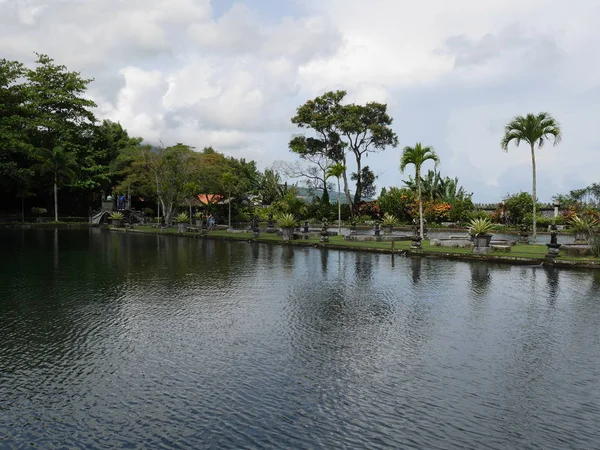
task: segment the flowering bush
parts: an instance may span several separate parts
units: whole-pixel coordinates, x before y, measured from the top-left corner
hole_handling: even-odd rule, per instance
[[[438,201],[423,201],[423,216],[426,221],[438,223],[449,220],[449,214],[452,208],[450,204],[446,202]],[[411,215],[414,219],[418,219],[419,215],[419,202],[417,198],[411,206]]]
[[[368,202],[363,201],[355,205],[357,213],[362,216],[364,215],[369,216],[373,219],[379,218],[381,214],[381,211],[377,200]]]

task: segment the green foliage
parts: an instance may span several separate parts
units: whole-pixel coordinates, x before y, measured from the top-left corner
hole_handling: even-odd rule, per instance
[[[124,218],[124,217],[123,213],[115,211],[116,212],[112,212],[109,216],[109,219],[114,220],[123,220]]]
[[[337,204],[323,203],[321,198],[317,197],[314,197],[312,202],[306,206],[306,211],[305,218],[311,218],[319,221],[324,218],[330,221],[335,220],[338,215],[338,208]],[[349,217],[350,213],[349,209],[347,205],[341,205],[341,216],[343,220]]]
[[[488,212],[481,210],[477,210],[479,211],[475,211],[471,212],[470,217],[471,220],[476,219],[490,219],[490,215]]]
[[[374,173],[368,166],[362,168],[360,177],[358,177],[357,173],[351,173],[351,180],[357,182],[360,180],[362,188],[361,194],[361,198],[373,198],[376,194],[376,189],[375,182],[377,178]],[[358,201],[355,193],[355,202]]]
[[[297,197],[296,189],[292,188],[280,201],[272,205],[274,212],[279,213],[287,213],[292,214],[300,218],[304,218],[307,216],[308,210],[306,202],[302,199]]]
[[[282,213],[278,215],[277,214],[276,221],[278,226],[282,228],[292,228],[296,226],[297,221],[294,215],[290,213]]]
[[[364,201],[356,205],[356,208],[359,215],[366,215],[374,219],[379,219],[381,215],[381,210],[378,201],[372,201],[368,202]]]
[[[598,225],[598,220],[591,216],[585,216],[581,217],[576,215],[569,220],[568,224],[570,229],[576,232],[589,232]]]
[[[383,217],[382,224],[384,226],[396,226],[398,223],[397,219],[394,215],[387,213],[385,213]]]
[[[42,207],[32,207],[31,209],[31,213],[37,216],[39,216],[43,215],[47,213],[47,209]]]
[[[394,215],[399,220],[403,222],[409,222],[412,220],[411,215],[411,207],[415,200],[415,196],[411,190],[407,188],[390,187],[389,189],[383,188],[379,197],[378,202],[380,208],[382,212]]]
[[[421,178],[421,188],[423,199],[427,199],[431,201],[436,200],[444,202],[452,203],[457,200],[461,201],[472,198],[472,194],[468,194],[462,186],[459,186],[458,178],[451,179],[447,176],[442,178],[441,173],[434,169],[427,172],[425,176]],[[409,175],[409,180],[405,180],[404,184],[416,194],[419,190],[415,179]]]
[[[528,224],[532,223],[531,214],[533,207],[533,201],[530,193],[524,192],[520,192],[520,193],[505,197],[503,201],[506,214],[506,222],[513,225],[518,225],[525,221]]]
[[[487,235],[492,231],[493,227],[492,222],[488,219],[472,219],[469,225],[469,233],[475,236]]]
[[[387,105],[375,102],[370,102],[365,105],[350,104],[342,107],[338,119],[338,129],[340,133],[346,140],[347,147],[355,156],[357,171],[352,175],[356,185],[354,199],[354,205],[362,200],[364,185],[368,186],[370,193],[375,194],[375,188],[373,184],[375,180],[374,174],[366,167],[366,172],[362,167],[362,158],[370,153],[383,150],[388,146],[396,147],[398,143],[398,138],[395,132],[391,129],[392,119],[387,112]]]
[[[176,216],[175,221],[178,223],[189,223],[190,218],[189,217],[187,213],[183,212]]]
[[[504,151],[508,151],[509,144],[514,141],[517,146],[523,141],[529,144],[531,150],[533,187],[532,192],[532,203],[533,235],[535,240],[536,232],[536,223],[537,195],[536,191],[537,187],[535,157],[535,146],[541,149],[547,140],[553,140],[553,144],[556,145],[561,141],[562,135],[560,127],[557,121],[548,112],[543,112],[536,115],[532,114],[528,114],[525,116],[516,116],[510,123],[506,125],[504,135],[501,141],[501,147]]]
[[[564,219],[560,216],[555,219],[554,217],[549,217],[538,215],[536,219],[536,222],[539,227],[545,229],[549,226],[553,224],[559,225],[563,225],[565,223]],[[526,223],[532,223],[531,213],[528,213],[526,217]]]
[[[140,192],[155,192],[160,202],[162,212],[166,223],[171,223],[174,211],[181,204],[186,192],[186,184],[193,180],[197,167],[195,163],[197,156],[189,146],[180,143],[171,147],[154,148],[147,146],[139,146],[132,156],[131,172],[124,182],[134,186]]]
[[[414,165],[415,169],[415,178],[417,186],[417,192],[419,204],[419,212],[420,234],[422,239],[424,236],[424,231],[422,205],[423,200],[421,186],[421,168],[424,163],[429,160],[433,161],[436,167],[439,162],[439,158],[432,147],[424,146],[418,141],[414,147],[406,146],[403,150],[400,163],[400,171],[403,172],[408,165]]]
[[[473,203],[470,195],[466,197],[457,197],[454,199],[449,201],[451,208],[448,213],[450,221],[460,223],[466,222],[470,220],[473,209]]]
[[[296,115],[292,118],[292,122],[302,128],[313,129],[315,137],[295,136],[289,143],[290,150],[306,160],[311,161],[311,157],[319,155],[327,160],[336,163],[345,163],[345,157],[344,152],[347,148],[355,157],[357,170],[354,174],[356,187],[354,201],[350,198],[344,170],[344,188],[350,204],[360,202],[365,184],[373,189],[374,176],[370,170],[364,171],[362,167],[362,160],[364,156],[371,152],[382,150],[389,146],[395,147],[398,141],[397,137],[391,128],[392,119],[387,112],[387,105],[374,102],[370,102],[365,105],[350,104],[346,105],[341,104],[346,95],[346,91],[326,92],[320,97],[308,101],[297,109]]]

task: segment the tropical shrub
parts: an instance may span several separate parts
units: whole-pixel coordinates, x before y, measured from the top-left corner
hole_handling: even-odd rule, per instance
[[[473,209],[473,203],[470,196],[465,197],[458,197],[449,202],[451,207],[451,208],[448,212],[448,216],[450,221],[460,223],[467,222],[470,220]]]
[[[427,201],[423,203],[423,212],[425,220],[431,223],[438,223],[449,220],[449,213],[451,209],[451,205],[446,202],[437,201]],[[418,201],[416,209],[418,211]]]
[[[491,220],[491,215],[487,211],[481,210],[476,210],[478,211],[473,211],[470,215],[470,220],[477,219],[487,219]]]
[[[472,219],[469,225],[469,233],[474,236],[478,236],[485,235],[489,234],[492,230],[493,226],[492,222],[488,219]]]
[[[368,216],[372,219],[376,219],[380,217],[381,213],[381,209],[380,208],[377,200],[373,201],[362,201],[355,205],[358,215],[364,215]]]
[[[297,197],[295,189],[291,189],[288,193],[283,196],[281,200],[272,204],[273,211],[277,213],[289,213],[297,216],[301,218],[306,217],[308,211],[306,202],[301,198]]]
[[[532,219],[533,201],[530,193],[524,192],[520,192],[520,193],[509,196],[504,199],[504,208],[506,212],[506,222],[516,226],[524,221],[528,223],[532,223]],[[539,212],[539,203],[536,208]]]
[[[123,220],[124,218],[124,217],[123,213],[115,211],[116,212],[112,212],[109,216],[109,219],[114,220]]]
[[[306,215],[307,217],[316,219],[320,221],[324,218],[328,220],[332,220],[337,219],[337,204],[324,203],[320,197],[315,196],[310,204],[306,205]],[[349,209],[347,205],[342,205],[341,212],[342,210],[342,219],[349,217]]]
[[[178,223],[188,223],[189,221],[189,217],[187,213],[183,212],[176,216],[175,221]]]
[[[35,215],[39,216],[43,215],[47,213],[47,209],[40,207],[32,207],[31,209],[31,213]]]
[[[390,187],[389,189],[383,188],[379,197],[378,203],[381,213],[388,213],[394,215],[399,221],[408,222],[412,220],[411,214],[415,196],[411,190],[407,188]]]
[[[294,215],[290,213],[280,213],[276,218],[277,225],[282,228],[292,228],[296,226],[297,222],[297,221]]]
[[[592,216],[585,216],[581,217],[575,214],[568,223],[569,224],[569,228],[576,232],[591,232],[598,224],[598,220]]]
[[[384,226],[396,226],[398,222],[396,217],[394,215],[387,213],[385,213],[381,224]]]

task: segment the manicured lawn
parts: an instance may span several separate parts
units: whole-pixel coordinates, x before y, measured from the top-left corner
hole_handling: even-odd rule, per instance
[[[392,251],[392,242],[360,241],[347,241],[341,236],[331,236],[328,243],[321,243],[319,236],[314,235],[307,239],[290,241],[290,245],[317,244],[327,246],[359,249],[366,250],[383,250]],[[535,260],[543,260],[547,252],[547,245],[533,244],[515,244],[509,253],[493,252],[487,255],[494,257],[511,258],[527,258]],[[421,252],[425,254],[437,253],[463,255],[471,255],[473,250],[466,248],[436,247],[430,245],[429,240],[423,240]],[[215,230],[207,233],[208,237],[226,238],[232,240],[248,240],[253,239],[252,233],[248,232],[240,233],[231,233],[224,230]],[[136,226],[134,230],[138,232],[169,234],[179,234],[176,228],[161,229],[150,226]],[[256,240],[262,242],[284,243],[280,234],[262,232]],[[579,257],[560,255],[557,260],[588,262],[598,262],[599,258],[589,257]],[[394,242],[394,249],[398,251],[409,250],[411,246],[411,241],[402,241]],[[186,232],[184,236],[194,236],[201,237],[201,232]]]

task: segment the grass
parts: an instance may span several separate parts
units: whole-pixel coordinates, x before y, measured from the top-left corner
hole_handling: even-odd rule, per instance
[[[254,240],[258,242],[273,243],[288,245],[312,245],[316,244],[327,247],[344,248],[369,251],[382,251],[391,252],[393,244],[389,241],[378,242],[374,241],[347,241],[341,236],[330,236],[328,243],[322,243],[319,236],[313,235],[308,239],[297,240],[284,242],[279,234],[262,232],[255,240],[251,232],[239,233],[231,233],[224,230],[214,230],[207,233],[207,237],[243,241]],[[515,244],[509,253],[500,253],[494,252],[487,255],[476,257],[480,259],[501,259],[507,261],[512,259],[516,261],[524,259],[535,261],[543,261],[547,252],[546,244]],[[424,240],[419,254],[427,255],[442,254],[446,256],[455,256],[474,257],[471,248],[459,248],[431,246],[428,240]],[[176,228],[169,228],[163,229],[150,226],[136,226],[134,230],[138,232],[167,234],[200,237],[201,232],[188,232],[180,234]],[[566,261],[579,262],[583,264],[590,263],[600,263],[600,259],[591,256],[583,257],[560,255],[556,261]],[[394,251],[405,251],[410,250],[411,242],[403,240],[394,242]]]

